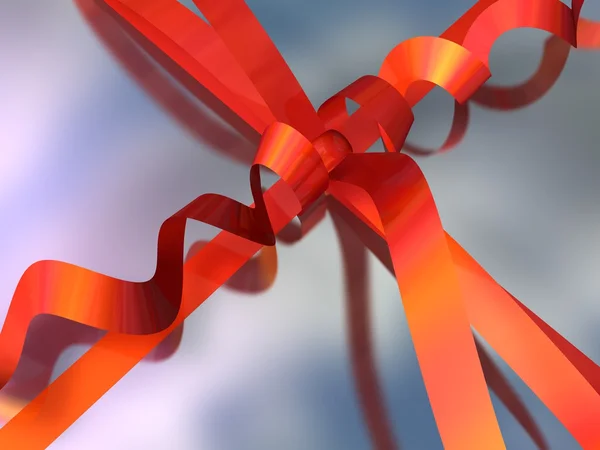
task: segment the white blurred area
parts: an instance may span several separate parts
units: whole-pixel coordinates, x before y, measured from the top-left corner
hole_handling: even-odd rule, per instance
[[[216,192],[249,201],[247,170],[194,141],[150,100],[105,50],[69,1],[18,0],[0,2],[0,209],[2,216],[0,239],[0,316],[3,320],[18,279],[28,266],[41,258],[62,260],[133,281],[150,278],[155,268],[157,232],[163,220],[203,192]],[[244,296],[222,288],[186,321],[181,349],[165,363],[141,363],[50,447],[54,450],[167,450],[300,450],[369,449],[370,445],[353,389],[345,336],[341,256],[329,218],[298,245],[279,248],[279,276],[272,290],[261,296]],[[600,53],[574,52],[562,77],[549,95],[533,106],[510,114],[474,108],[466,142],[450,154],[421,160],[447,229],[506,287],[595,360],[600,361],[598,348],[600,240],[597,224],[600,210],[596,197],[600,189],[598,139]],[[431,0],[414,3],[383,0],[248,0],[316,106],[363,74],[376,72],[385,55],[397,43],[416,35],[438,35],[472,5],[468,1]],[[394,280],[373,260],[372,268],[377,354],[391,415],[403,448],[422,450],[441,448],[420,379]],[[511,84],[525,79],[535,70],[545,33],[521,29],[501,38],[492,55],[493,82]],[[436,90],[418,109],[410,139],[425,145],[440,144],[449,128],[452,106],[449,96]],[[515,380],[556,449],[577,448],[548,412]],[[500,419],[509,449],[534,448],[518,425],[498,406]],[[211,228],[190,223],[187,243],[216,234]],[[61,358],[57,374],[86,349],[72,346]],[[585,17],[600,19],[600,5],[590,2],[584,10]]]

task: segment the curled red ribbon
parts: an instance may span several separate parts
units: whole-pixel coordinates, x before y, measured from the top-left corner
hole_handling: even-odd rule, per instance
[[[342,225],[335,223],[342,240],[343,252],[347,276],[347,300],[350,347],[357,388],[369,430],[376,448],[396,448],[393,434],[390,427],[376,374],[370,343],[366,273],[364,271],[364,248],[352,238],[344,238],[348,231]],[[202,141],[208,141],[219,151],[239,160],[238,153],[231,155],[231,148],[220,144],[233,140],[231,136],[217,128],[216,135],[223,138],[216,141],[202,134],[207,127],[200,128],[192,124],[207,120],[210,126],[219,127],[218,123],[211,122],[201,109],[195,109],[186,96],[181,95],[160,72],[147,62],[132,42],[126,39],[117,40],[108,18],[102,15],[100,8],[95,8],[94,0],[79,5],[103,40],[124,66],[158,102],[197,137]],[[484,373],[489,384],[529,433],[541,449],[546,447],[538,429],[526,409],[482,347],[478,346],[478,351],[482,360]],[[276,271],[276,251],[266,253],[271,247],[261,250],[259,258],[251,260],[227,282],[226,286],[245,292],[259,292],[269,287],[274,282]],[[343,101],[346,96],[363,104],[365,91],[360,89],[361,84],[382,82],[375,77],[364,77],[323,105],[320,110],[321,117],[328,114],[330,122],[337,118],[338,123],[348,118]],[[278,239],[288,243],[295,242],[323,217],[325,212],[325,202],[319,202],[315,211],[299,216],[303,229],[290,225],[279,234]],[[190,251],[193,255],[206,243],[198,241]],[[138,42],[152,54],[152,48],[140,41],[138,36]],[[359,127],[362,121],[354,121]],[[353,127],[345,126],[349,131]],[[385,82],[380,87],[387,87]]]
[[[0,443],[17,443],[22,448],[44,448],[181,322],[187,315],[265,245],[274,245],[276,235],[297,215],[310,210],[327,190],[385,240],[404,304],[419,363],[444,446],[448,448],[504,448],[470,327],[471,323],[557,416],[585,449],[600,446],[600,400],[587,371],[569,348],[492,281],[444,231],[422,173],[411,159],[395,152],[401,149],[413,119],[410,108],[435,84],[444,88],[460,102],[465,102],[490,76],[486,60],[494,40],[503,32],[525,26],[543,29],[574,45],[582,1],[575,0],[572,10],[558,1],[518,2],[514,0],[481,1],[440,38],[414,38],[396,47],[386,59],[378,77],[364,77],[339,95],[358,97],[359,111],[347,118],[334,99],[316,113],[288,67],[242,0],[195,1],[210,24],[205,23],[175,1],[105,0],[121,17],[248,124],[263,135],[251,172],[251,188],[255,202],[251,208],[215,194],[203,195],[166,221],[160,232],[156,275],[147,283],[129,283],[59,262],[42,262],[30,267],[19,284],[0,337],[2,378],[5,383],[16,366],[28,324],[36,314],[51,312],[110,332],[0,431]],[[181,267],[183,235],[186,218],[204,221],[225,230]],[[264,194],[260,187],[259,164],[276,172],[282,180]],[[356,154],[364,152],[379,135],[391,154]],[[564,397],[555,381],[543,376],[550,369],[568,383],[571,395]],[[92,299],[93,311],[74,310],[68,300],[72,297]],[[86,372],[95,378],[84,388],[73,382]],[[61,401],[67,393],[71,402]],[[27,426],[29,434],[20,433]]]

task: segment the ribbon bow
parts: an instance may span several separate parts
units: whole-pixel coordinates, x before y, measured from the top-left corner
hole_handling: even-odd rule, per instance
[[[546,46],[562,49],[549,77],[543,61],[539,72],[524,86],[511,90],[481,87],[490,76],[488,58],[492,45],[502,33],[522,26],[546,30],[572,47],[595,48],[600,42],[596,25],[579,17],[584,0],[573,0],[572,9],[557,0],[481,0],[440,37],[418,37],[399,44],[387,55],[378,76],[363,76],[315,110],[265,31],[242,0],[194,0],[208,24],[175,0],[102,0],[128,30],[194,94],[211,97],[215,111],[252,139],[258,132],[261,137],[249,175],[254,204],[249,207],[217,194],[204,194],[165,221],[159,233],[156,274],[148,282],[136,283],[120,280],[58,261],[41,261],[28,268],[18,285],[0,336],[0,384],[5,385],[17,367],[30,321],[39,314],[51,314],[109,332],[0,430],[0,446],[43,449],[155,347],[181,325],[186,317],[265,246],[272,246],[297,215],[303,227],[290,241],[307,232],[328,206],[343,237],[348,226],[396,277],[421,371],[444,448],[461,450],[505,448],[489,395],[482,365],[488,378],[496,373],[472,335],[471,324],[587,450],[600,447],[600,373],[597,366],[500,286],[444,231],[426,180],[415,161],[400,151],[405,147],[414,153],[433,153],[405,143],[414,118],[411,109],[435,84],[447,90],[456,100],[452,131],[440,151],[451,149],[463,136],[468,118],[467,101],[472,97],[482,105],[518,108],[544,94],[558,76],[568,52],[552,37]],[[193,253],[183,265],[183,233],[187,218],[217,226],[224,231]],[[264,193],[260,181],[260,165],[275,172],[281,180]],[[377,448],[393,448],[391,439],[373,431]],[[387,153],[364,153],[381,136]],[[346,97],[361,106],[351,116],[345,108]],[[532,93],[525,102],[509,94],[520,90]],[[72,309],[73,299],[89,298],[84,308]],[[545,445],[531,425],[528,430],[541,447]],[[529,419],[515,408],[523,423]]]

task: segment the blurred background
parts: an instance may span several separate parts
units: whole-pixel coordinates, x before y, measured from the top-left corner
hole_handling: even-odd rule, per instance
[[[157,234],[162,221],[203,192],[218,192],[249,202],[248,168],[201,143],[164,112],[109,54],[71,1],[1,0],[0,5],[0,209],[2,216],[0,239],[0,321],[4,320],[17,281],[30,264],[42,259],[58,259],[131,281],[147,280],[155,270]],[[363,450],[371,446],[355,392],[350,365],[339,242],[328,217],[298,244],[279,246],[279,275],[272,289],[260,295],[245,295],[221,288],[186,321],[180,349],[163,363],[140,363],[51,446],[52,450],[88,449],[325,450],[332,449]],[[551,92],[532,106],[508,113],[473,107],[470,127],[463,143],[448,154],[418,159],[431,185],[445,228],[503,285],[596,362],[600,362],[599,334],[600,312],[600,227],[599,176],[600,54],[573,50],[563,73]],[[423,0],[416,2],[393,0],[247,0],[316,106],[362,75],[376,74],[386,54],[399,42],[418,35],[439,35],[472,5],[474,0]],[[373,256],[369,268],[372,281],[374,338],[379,375],[396,436],[403,449],[442,449],[417,365],[395,281]],[[492,50],[491,65],[495,85],[513,85],[525,80],[538,68],[546,32],[518,29],[503,36]],[[427,146],[441,145],[450,127],[454,101],[437,88],[415,110],[416,120],[408,139]],[[553,449],[566,450],[580,448],[558,422],[511,371],[498,360],[534,415]],[[524,430],[493,397],[508,449],[526,450],[536,448]],[[53,371],[54,379],[88,348],[77,345],[65,349]],[[186,244],[217,235],[211,227],[189,223]],[[586,18],[600,20],[600,4],[589,2],[582,12]]]

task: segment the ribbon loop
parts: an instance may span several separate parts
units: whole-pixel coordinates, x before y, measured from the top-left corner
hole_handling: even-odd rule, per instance
[[[266,167],[275,172],[293,191],[299,204],[299,212],[309,206],[315,201],[326,191],[329,182],[328,171],[323,160],[311,142],[299,132],[292,127],[283,123],[277,122],[267,128],[264,133],[255,159],[254,164]]]
[[[414,117],[410,106],[402,94],[384,79],[371,75],[367,75],[360,78],[329,99],[319,108],[318,113],[329,128],[338,130],[346,137],[351,144],[354,152],[359,153],[365,152],[380,135],[387,151],[392,152],[399,152],[414,121]],[[346,97],[361,105],[359,109],[353,114],[349,116],[345,102]]]

